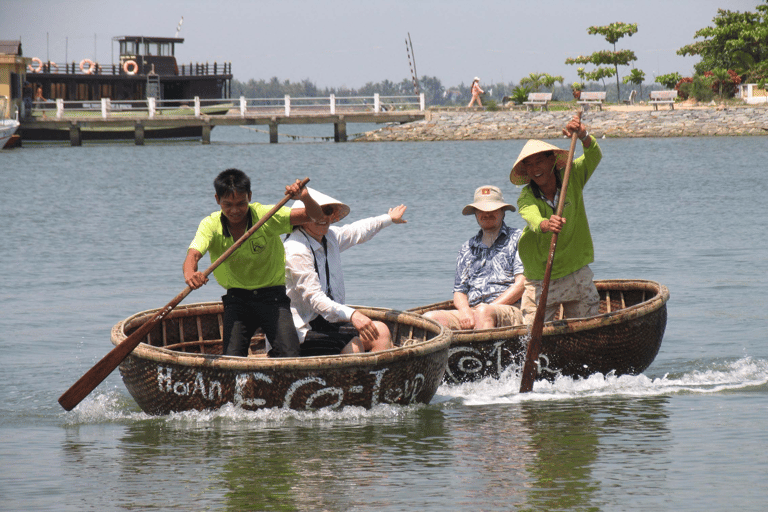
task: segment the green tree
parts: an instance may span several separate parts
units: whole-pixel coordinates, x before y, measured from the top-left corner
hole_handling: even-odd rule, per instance
[[[712,74],[715,79],[715,83],[718,88],[718,95],[722,100],[724,93],[723,88],[726,82],[730,82],[731,78],[727,70],[722,68],[716,68],[712,70]]]
[[[546,74],[542,73],[530,73],[527,77],[523,77],[520,81],[520,85],[528,87],[530,90],[530,92],[537,92],[543,84],[543,80]]]
[[[545,87],[551,90],[554,96],[555,84],[559,82],[562,85],[564,82],[564,78],[561,76],[553,76],[545,73],[541,80],[541,84]]]
[[[630,83],[636,86],[640,89],[639,93],[642,97],[642,84],[645,79],[645,73],[641,70],[633,68],[629,75],[625,76],[622,80],[625,85]]]
[[[718,9],[717,14],[713,19],[714,25],[700,29],[694,35],[694,39],[702,39],[677,50],[677,55],[688,56],[699,55],[702,60],[693,66],[699,75],[717,68],[732,69],[741,75],[747,74],[756,68],[767,69],[768,53],[768,5],[764,4],[756,7],[757,12],[743,12]]]
[[[585,79],[593,81],[602,81],[604,89],[606,87],[605,78],[609,78],[615,75],[615,70],[609,67],[598,67],[593,70],[584,73]]]
[[[655,82],[660,84],[668,89],[674,89],[683,77],[679,73],[675,72],[670,74],[660,75],[655,78]]]
[[[620,38],[627,36],[631,36],[638,31],[637,24],[631,24],[620,22],[615,22],[605,26],[593,26],[588,28],[588,34],[593,35],[598,34],[603,36],[609,44],[613,45],[613,51],[601,51],[595,52],[589,56],[582,56],[566,59],[565,64],[591,64],[598,66],[608,65],[613,67],[613,72],[609,75],[604,71],[595,71],[591,73],[597,73],[603,78],[616,75],[617,99],[620,97],[620,86],[618,68],[619,65],[630,65],[630,63],[637,60],[634,52],[630,50],[616,50],[616,44]]]

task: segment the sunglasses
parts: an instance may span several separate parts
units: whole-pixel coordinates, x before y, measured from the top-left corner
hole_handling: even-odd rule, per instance
[[[322,206],[322,211],[324,215],[329,216],[333,215],[335,211],[334,207],[330,205],[324,205],[326,206]]]

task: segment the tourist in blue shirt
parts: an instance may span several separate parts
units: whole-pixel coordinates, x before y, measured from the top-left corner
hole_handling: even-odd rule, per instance
[[[522,231],[507,226],[504,222],[505,211],[515,211],[515,207],[504,202],[500,188],[493,186],[482,186],[475,191],[473,203],[466,205],[462,211],[463,215],[475,215],[481,231],[462,245],[457,260],[456,273],[453,291],[455,309],[430,311],[424,315],[454,330],[463,329],[484,329],[518,324],[522,324],[522,314],[518,306],[525,284],[523,265],[517,253],[517,245]]]

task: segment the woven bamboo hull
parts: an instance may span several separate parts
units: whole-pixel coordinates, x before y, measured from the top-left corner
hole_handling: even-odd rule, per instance
[[[558,375],[573,377],[585,377],[597,373],[607,374],[613,372],[617,375],[641,373],[652,363],[657,354],[662,341],[667,319],[666,303],[669,298],[668,288],[655,282],[642,280],[603,280],[595,282],[601,297],[600,315],[588,318],[557,320],[545,323],[542,334],[542,346],[537,379],[551,379]],[[448,367],[444,378],[447,383],[473,382],[487,377],[496,378],[510,366],[522,367],[528,340],[528,326],[512,326],[501,328],[473,331],[453,331]],[[437,309],[449,309],[454,306],[451,300],[410,310],[421,313]]]
[[[371,318],[389,325],[396,348],[374,353],[296,358],[266,358],[263,335],[254,336],[248,358],[222,356],[222,303],[216,302],[185,305],[175,308],[120,365],[120,373],[127,388],[141,409],[150,414],[166,414],[179,411],[215,409],[229,403],[250,410],[275,407],[302,410],[356,406],[370,408],[378,404],[400,404],[429,403],[441,382],[446,367],[451,335],[449,330],[416,314],[375,308],[358,308]],[[117,345],[141,325],[152,318],[158,310],[150,310],[132,316],[116,325],[112,331],[112,343]]]

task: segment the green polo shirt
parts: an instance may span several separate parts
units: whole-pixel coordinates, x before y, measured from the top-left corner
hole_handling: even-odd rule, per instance
[[[285,253],[280,235],[291,232],[290,216],[291,208],[282,207],[220,265],[213,272],[218,283],[226,289],[239,288],[252,290],[272,286],[285,285]],[[220,210],[201,220],[196,234],[189,248],[198,250],[202,255],[209,251],[211,262],[215,261],[236,242],[229,231],[227,220]],[[249,204],[251,214],[248,220],[248,230],[274,206],[257,203]]]
[[[584,150],[584,154],[573,161],[562,215],[566,220],[558,237],[551,275],[552,280],[571,274],[594,261],[594,249],[583,199],[583,189],[601,160],[602,152],[593,136],[590,147]],[[536,198],[529,186],[524,186],[518,199],[518,211],[527,224],[519,241],[518,250],[522,261],[526,278],[534,280],[544,280],[553,232],[541,232],[540,224],[543,219],[547,219],[555,213],[545,200]]]

